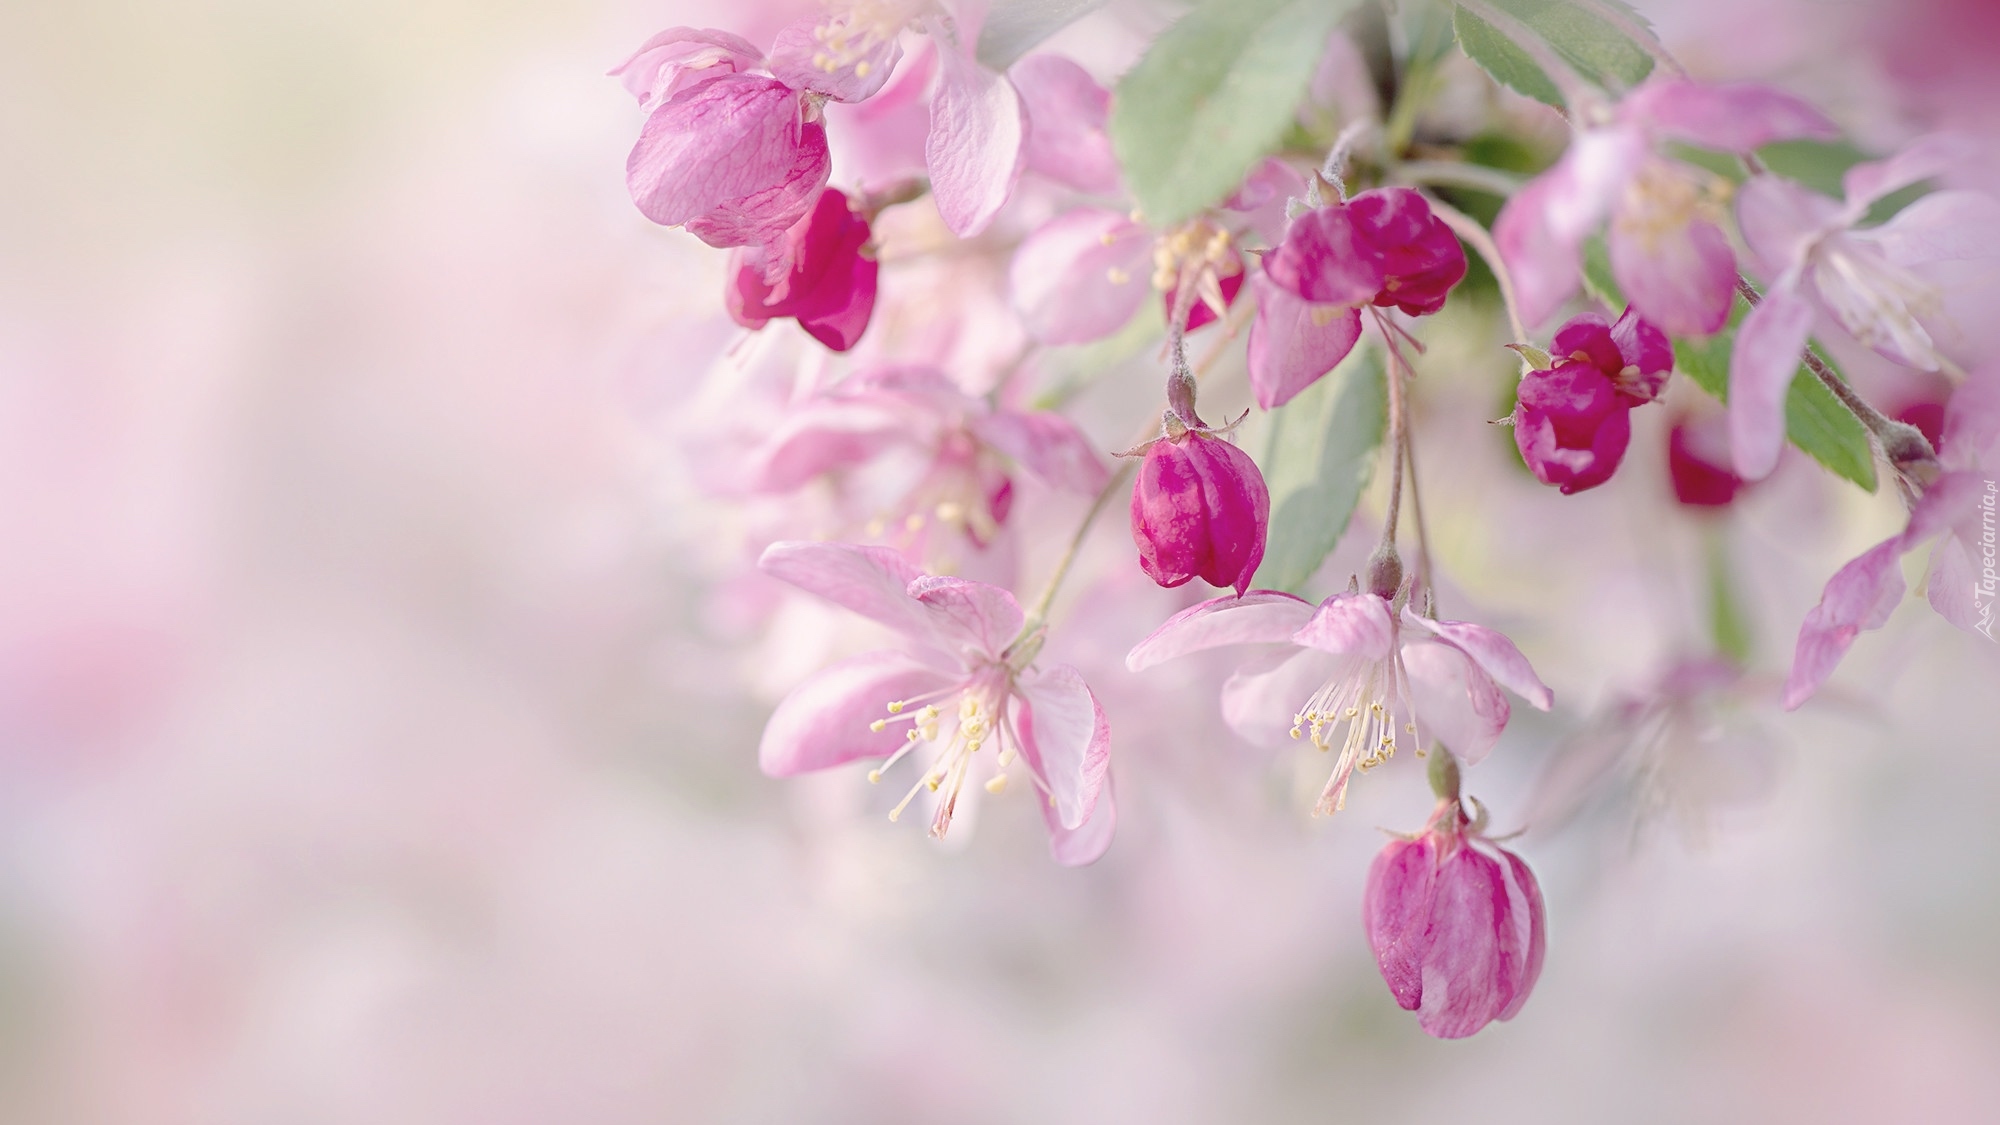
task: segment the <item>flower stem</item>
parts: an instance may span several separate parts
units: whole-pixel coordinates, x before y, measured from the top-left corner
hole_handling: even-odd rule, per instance
[[[1101,489],[1075,531],[1056,567],[1027,615],[1020,633],[1010,644],[1009,649],[1017,648],[1035,636],[1033,643],[1039,649],[1038,635],[1045,627],[1047,613],[1067,576],[1089,530],[1112,496],[1117,493],[1133,468],[1133,462],[1128,460],[1122,464]]]
[[[1516,295],[1511,279],[1495,243],[1488,231],[1470,216],[1425,192],[1424,197],[1434,213],[1459,237],[1474,249],[1486,263],[1496,279],[1515,342],[1529,343],[1529,335],[1519,315]]]
[[[1391,327],[1376,308],[1368,309],[1384,339],[1390,361],[1384,366],[1387,395],[1387,445],[1391,459],[1390,493],[1380,543],[1368,563],[1367,591],[1392,600],[1401,584],[1402,568],[1396,549],[1404,473],[1404,455],[1407,432],[1407,404],[1402,379],[1407,368]]]
[[[1516,174],[1480,165],[1458,161],[1436,160],[1415,160],[1397,164],[1393,172],[1396,179],[1416,184],[1462,187],[1506,198],[1512,196],[1525,182],[1524,178]]]

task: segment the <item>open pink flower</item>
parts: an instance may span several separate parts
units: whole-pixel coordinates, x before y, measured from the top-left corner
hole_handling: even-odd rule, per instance
[[[1254,660],[1228,680],[1222,702],[1225,720],[1244,737],[1269,745],[1306,736],[1321,751],[1340,750],[1333,772],[1316,809],[1328,815],[1341,807],[1351,772],[1385,762],[1408,734],[1417,750],[1441,744],[1467,765],[1483,759],[1509,721],[1511,710],[1502,685],[1546,711],[1554,698],[1518,649],[1500,633],[1469,622],[1431,620],[1369,592],[1334,595],[1317,605],[1283,592],[1256,591],[1208,600],[1174,616],[1129,652],[1126,666],[1136,672],[1177,656],[1227,644],[1287,645]]]
[[[1364,923],[1380,971],[1401,1008],[1417,1012],[1420,1028],[1439,1039],[1471,1036],[1492,1021],[1512,1019],[1525,1005],[1542,969],[1546,946],[1545,908],[1537,882],[1524,860],[1489,840],[1456,800],[1441,802],[1420,835],[1390,842],[1371,864],[1364,893]]]
[[[1162,587],[1177,587],[1198,576],[1212,585],[1246,591],[1265,553],[1270,503],[1263,477],[1251,457],[1224,438],[1196,429],[1183,429],[1179,436],[1162,438],[1148,447],[1138,471],[1130,506],[1131,527],[1143,571]]]
[[[878,266],[870,243],[870,226],[841,191],[824,189],[814,210],[792,227],[775,243],[736,250],[732,263],[733,280],[724,291],[730,315],[747,329],[758,330],[771,319],[790,317],[818,341],[835,352],[851,349],[867,327],[876,299]]]
[[[1771,289],[1739,328],[1730,371],[1730,424],[1736,469],[1747,479],[1761,479],[1774,469],[1785,439],[1784,402],[1809,336],[1828,319],[1890,360],[1927,372],[1941,369],[1938,334],[1960,341],[1962,329],[1946,314],[1946,287],[1980,301],[1960,311],[1986,317],[2000,274],[2000,199],[1974,191],[1939,191],[1917,201],[1877,228],[1856,229],[1876,201],[1901,188],[1945,172],[1963,153],[1949,138],[1931,137],[1884,161],[1857,165],[1844,175],[1845,202],[1839,203],[1770,174],[1753,177],[1738,196],[1738,222]]]
[[[769,776],[786,777],[862,759],[886,759],[868,774],[876,782],[895,762],[923,747],[931,760],[890,816],[893,820],[926,789],[936,795],[930,835],[943,838],[971,779],[996,795],[1007,787],[1010,767],[1017,758],[1034,787],[1058,863],[1086,865],[1103,855],[1116,823],[1108,784],[1109,724],[1081,674],[1072,665],[1035,666],[1040,634],[1024,634],[1025,615],[1009,591],[983,583],[923,574],[890,549],[834,543],[777,542],[758,561],[763,571],[891,628],[909,640],[909,650],[872,652],[841,661],[806,680],[781,702],[766,725],[759,747],[759,765]]]
[[[1613,475],[1630,441],[1630,409],[1656,399],[1674,362],[1671,347],[1663,334],[1628,308],[1614,326],[1593,312],[1577,316],[1556,333],[1550,349],[1554,367],[1528,372],[1520,383],[1514,417],[1514,437],[1525,462],[1538,479],[1569,494],[1602,484]]]
[[[1412,316],[1432,314],[1441,308],[1448,292],[1466,273],[1466,259],[1456,236],[1431,211],[1421,194],[1406,188],[1383,188],[1361,193],[1350,200],[1306,212],[1293,221],[1281,244],[1263,258],[1264,279],[1255,285],[1259,304],[1248,342],[1248,371],[1260,406],[1271,409],[1284,403],[1336,366],[1359,338],[1361,305],[1398,308]]]
[[[1010,471],[1018,468],[1053,486],[1086,493],[1100,490],[1108,476],[1093,446],[1067,419],[1049,412],[995,408],[979,397],[968,395],[940,371],[921,367],[892,367],[863,370],[791,410],[757,452],[747,474],[751,491],[788,493],[827,473],[869,478],[851,482],[883,528],[922,532],[939,525],[960,530],[976,547],[990,542],[1008,516],[1014,495]],[[877,466],[891,471],[869,475],[862,471]]]
[[[1737,276],[1734,253],[1720,224],[1727,183],[1661,153],[1663,142],[1676,141],[1740,155],[1781,139],[1838,137],[1838,128],[1807,104],[1768,86],[1750,84],[1709,85],[1671,77],[1655,79],[1632,91],[1616,108],[1609,124],[1580,129],[1560,162],[1511,198],[1494,224],[1494,236],[1516,290],[1520,314],[1531,327],[1545,321],[1579,291],[1581,245],[1608,217],[1607,246],[1615,278],[1634,308],[1670,335],[1706,335],[1726,325]]]

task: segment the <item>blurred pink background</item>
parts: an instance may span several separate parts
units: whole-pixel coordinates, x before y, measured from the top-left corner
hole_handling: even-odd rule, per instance
[[[1039,825],[1001,803],[948,847],[883,820],[852,773],[774,783],[756,772],[754,742],[770,702],[842,644],[838,625],[743,581],[742,512],[700,492],[685,454],[713,416],[711,371],[738,336],[720,310],[721,255],[634,212],[621,173],[641,115],[605,72],[655,29],[682,22],[766,34],[785,4],[409,0],[69,0],[0,6],[0,890],[0,1121],[29,1123],[1130,1122],[1476,1119],[1489,1122],[1991,1121],[2000,1054],[2000,830],[1991,811],[2000,779],[2000,661],[1911,600],[1842,674],[1879,695],[1756,721],[1774,792],[1695,834],[1588,827],[1522,842],[1550,900],[1551,956],[1527,1010],[1465,1042],[1430,1041],[1393,1005],[1361,938],[1358,891],[1383,827],[1415,827],[1429,800],[1411,771],[1363,786],[1337,821],[1309,821],[1292,768],[1233,743],[1213,709],[1213,668],[1122,672],[1134,626],[1174,608],[1122,568],[1117,530],[1097,539],[1106,621],[1074,608],[1067,657],[1090,668],[1113,718],[1121,833],[1100,865],[1072,872],[1048,862]],[[1994,134],[1994,15],[1986,2],[1710,1],[1643,5],[1697,73],[1783,81],[1883,148],[1937,123]],[[1435,485],[1469,588],[1534,626],[1515,633],[1577,718],[1639,675],[1676,611],[1614,496],[1577,501],[1615,545],[1584,559],[1505,539],[1504,508],[1558,500],[1506,480],[1459,499]],[[1743,535],[1783,558],[1752,577],[1767,667],[1837,562],[1886,533],[1895,505],[1800,477],[1745,506]],[[1495,807],[1517,809],[1562,727],[1526,712],[1477,779]],[[1118,2],[1057,42],[1109,79],[1158,15]]]

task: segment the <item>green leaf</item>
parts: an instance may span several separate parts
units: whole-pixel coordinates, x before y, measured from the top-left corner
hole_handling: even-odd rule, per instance
[[[1461,50],[1499,83],[1529,97],[1555,107],[1564,105],[1560,91],[1528,54],[1489,23],[1462,7],[1457,7],[1454,13],[1454,28]]]
[[[1271,497],[1271,520],[1266,553],[1253,585],[1299,593],[1343,535],[1359,497],[1372,476],[1386,428],[1386,387],[1382,362],[1374,348],[1357,348],[1337,368],[1284,406],[1268,413],[1269,427],[1260,462]]]
[[[994,6],[981,30],[976,49],[977,61],[992,70],[1003,71],[1041,42],[1074,21],[1102,6],[1105,0],[1010,0]]]
[[[1117,86],[1108,130],[1127,181],[1147,220],[1158,227],[1180,222],[1229,195],[1256,161],[1276,148],[1284,135],[1323,52],[1333,23],[1355,0],[1207,0],[1162,34]]]

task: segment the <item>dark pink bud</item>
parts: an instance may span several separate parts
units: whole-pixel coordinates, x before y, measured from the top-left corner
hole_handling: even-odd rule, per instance
[[[867,220],[853,210],[844,193],[830,188],[822,192],[813,211],[772,244],[737,251],[733,279],[724,292],[731,316],[746,328],[757,329],[773,318],[793,317],[813,337],[835,352],[851,349],[868,325],[876,295],[878,265],[869,251],[870,229]]]
[[[1455,802],[1441,807],[1430,828],[1416,839],[1392,841],[1378,856],[1370,868],[1364,899],[1364,924],[1380,970],[1401,1008],[1417,1011],[1422,1030],[1441,1039],[1470,1036],[1495,1019],[1511,1019],[1525,1003],[1539,975],[1545,955],[1545,910],[1537,883],[1523,860],[1467,828]]]
[[[1311,211],[1294,221],[1282,244],[1264,259],[1271,279],[1296,296],[1313,303],[1397,307],[1414,316],[1433,313],[1443,306],[1447,291],[1465,275],[1467,261],[1454,233],[1433,215],[1421,195],[1407,188],[1386,188],[1362,193],[1349,201]]]
[[[1633,405],[1653,401],[1662,390],[1675,359],[1667,336],[1628,307],[1614,325],[1595,313],[1583,313],[1564,324],[1555,334],[1549,353],[1559,363],[1573,360],[1595,366]]]
[[[1631,402],[1598,367],[1586,362],[1567,361],[1549,370],[1531,371],[1520,383],[1514,418],[1514,436],[1524,461],[1538,479],[1569,494],[1603,484],[1615,472],[1629,443]]]
[[[1175,438],[1163,438],[1150,445],[1141,464],[1131,501],[1131,527],[1144,572],[1163,587],[1177,587],[1197,576],[1218,587],[1234,587],[1239,594],[1246,591],[1265,552],[1270,495],[1253,459],[1229,442],[1199,430],[1190,430]]]
[[[1724,507],[1730,504],[1744,483],[1732,470],[1729,452],[1729,440],[1723,414],[1703,418],[1691,417],[1676,421],[1669,435],[1669,469],[1675,496],[1681,504],[1696,507]]]

